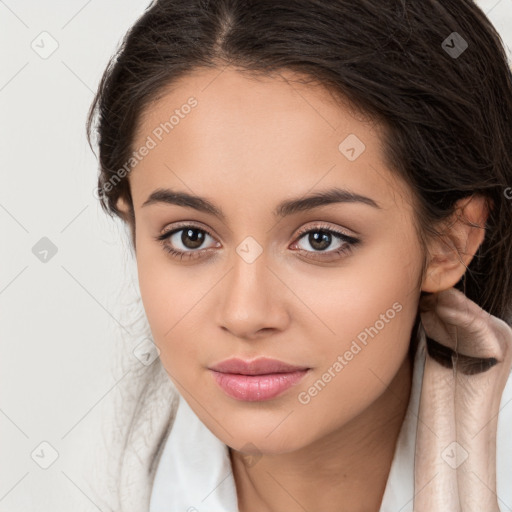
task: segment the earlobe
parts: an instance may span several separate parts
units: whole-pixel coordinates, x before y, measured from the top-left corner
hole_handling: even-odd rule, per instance
[[[461,279],[467,268],[485,237],[485,224],[489,213],[487,199],[480,195],[474,195],[459,200],[456,204],[456,210],[452,216],[441,231],[440,236],[434,239],[428,247],[430,259],[426,269],[421,290],[427,292],[434,293],[451,288]]]

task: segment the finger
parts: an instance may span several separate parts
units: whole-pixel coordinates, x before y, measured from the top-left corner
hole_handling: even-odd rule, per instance
[[[495,329],[494,324],[499,320],[485,312],[476,304],[459,291],[455,289],[450,289],[436,294],[435,304],[432,298],[424,304],[421,319],[428,337],[447,347],[457,353],[461,370],[467,369],[467,373],[477,373],[493,366],[498,361],[502,361],[504,356],[504,349],[503,345],[494,334]]]
[[[491,315],[483,311],[481,307],[461,292],[454,288],[450,288],[431,295],[420,298],[420,311],[433,311],[443,318],[446,323],[458,325],[467,329],[471,329],[471,324],[476,320],[485,319]]]

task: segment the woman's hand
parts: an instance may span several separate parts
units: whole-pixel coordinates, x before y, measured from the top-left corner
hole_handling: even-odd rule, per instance
[[[499,512],[496,493],[496,440],[498,413],[502,394],[511,370],[512,360],[512,328],[503,321],[487,313],[457,289],[453,288],[434,294],[430,294],[420,299],[420,312],[422,324],[427,336],[427,349],[420,403],[416,446],[414,511],[419,512]]]

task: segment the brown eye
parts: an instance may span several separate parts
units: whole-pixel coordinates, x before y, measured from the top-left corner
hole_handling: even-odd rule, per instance
[[[206,251],[210,248],[204,246],[208,239],[214,240],[212,236],[205,230],[196,226],[190,225],[186,225],[165,232],[157,237],[156,240],[160,241],[166,251],[172,255],[181,259],[185,258],[198,257],[204,251]]]
[[[312,259],[330,258],[344,255],[350,251],[352,247],[360,243],[360,240],[333,229],[322,226],[318,226],[313,228],[300,230],[298,240],[293,244],[295,248],[304,253],[313,254]]]
[[[332,238],[333,238],[332,234],[326,231],[320,230],[310,231],[307,235],[307,240],[311,247],[316,250],[321,251],[328,249],[332,242]]]
[[[205,240],[205,236],[204,232],[196,228],[187,228],[179,231],[183,232],[182,233],[180,238],[180,242],[189,249],[196,249],[200,247]]]

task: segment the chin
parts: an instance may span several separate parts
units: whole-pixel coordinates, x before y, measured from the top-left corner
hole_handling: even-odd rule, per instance
[[[227,426],[227,430],[233,435],[228,437],[224,431],[219,439],[234,450],[254,457],[262,455],[279,455],[297,451],[311,443],[313,439],[309,439],[311,432],[308,432],[308,438],[303,436],[304,430],[304,426],[294,425],[290,424],[287,429],[281,429],[281,426],[275,429],[275,425],[270,428],[237,428],[236,430]]]

